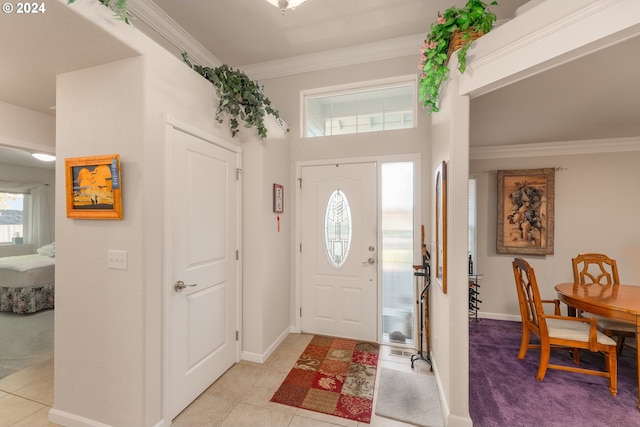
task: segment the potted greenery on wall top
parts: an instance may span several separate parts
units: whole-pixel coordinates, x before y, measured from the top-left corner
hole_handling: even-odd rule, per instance
[[[284,123],[280,116],[279,111],[273,108],[269,99],[264,93],[263,88],[257,82],[252,80],[241,70],[234,69],[225,64],[215,68],[194,65],[190,62],[188,53],[184,52],[182,56],[187,65],[214,85],[219,96],[219,102],[215,117],[217,122],[223,123],[223,113],[228,114],[232,137],[239,133],[239,119],[245,123],[244,128],[255,127],[260,138],[266,138],[268,131],[264,122],[266,116],[270,114],[275,118],[277,123],[283,128]],[[288,127],[285,131],[289,131]]]
[[[127,0],[98,0],[98,2],[105,6],[109,8],[114,12],[117,19],[121,20],[127,24],[132,26],[131,16],[127,8]],[[67,4],[73,3],[77,0],[67,0]]]
[[[431,25],[430,30],[421,49],[422,58],[420,65],[421,73],[419,87],[419,96],[428,113],[440,111],[438,105],[441,84],[448,79],[450,70],[447,65],[450,55],[458,49],[458,69],[462,74],[466,69],[466,55],[472,41],[491,31],[496,20],[496,15],[488,10],[488,5],[480,0],[469,0],[463,8],[451,7],[442,14],[438,13],[438,19]],[[498,5],[495,0],[490,5]]]
[[[284,128],[285,123],[281,118],[278,110],[272,107],[271,102],[264,92],[264,88],[255,81],[251,80],[243,71],[232,68],[225,64],[215,68],[201,66],[192,64],[187,53],[183,52],[182,56],[185,63],[196,72],[213,84],[219,97],[219,102],[215,117],[216,122],[222,123],[224,113],[229,116],[230,130],[233,138],[239,131],[240,120],[244,122],[244,128],[255,127],[260,138],[266,138],[268,130],[265,124],[266,115],[272,115],[280,126]],[[131,17],[127,7],[127,0],[96,0],[101,4],[111,9],[117,18],[132,26]],[[77,0],[67,0],[67,4],[72,4]],[[285,132],[290,131],[286,127]]]

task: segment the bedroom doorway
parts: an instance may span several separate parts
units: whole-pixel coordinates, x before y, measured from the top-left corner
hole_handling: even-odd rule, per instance
[[[47,309],[29,314],[21,314],[10,312],[0,312],[0,355],[0,379],[18,372],[39,363],[44,362],[53,358],[53,352],[54,330],[53,326],[54,318],[54,309]]]
[[[2,145],[0,151],[0,257],[26,256],[35,253],[41,245],[38,240],[32,238],[38,231],[38,227],[32,227],[30,218],[37,213],[32,211],[35,206],[31,201],[30,189],[36,186],[45,187],[48,201],[42,210],[48,217],[45,225],[47,243],[51,243],[54,235],[54,210],[53,205],[55,181],[55,162],[44,162],[34,159],[31,154],[32,148],[28,149],[17,145]],[[0,378],[10,375],[53,358],[54,328],[54,309],[46,308],[33,313],[16,313],[12,311],[0,311],[0,330],[4,331],[0,336]],[[45,147],[38,146],[37,151],[44,151]],[[45,150],[53,154],[53,146]],[[9,309],[5,306],[2,310]]]

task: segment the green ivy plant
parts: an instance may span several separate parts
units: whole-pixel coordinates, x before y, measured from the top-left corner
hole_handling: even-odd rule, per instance
[[[131,20],[131,16],[127,8],[127,0],[98,0],[101,4],[105,6],[110,8],[115,14],[118,19],[124,21],[127,25],[132,25]],[[67,0],[67,4],[72,4],[77,0]]]
[[[462,34],[463,46],[458,51],[458,69],[463,74],[466,69],[466,54],[472,43],[471,32],[485,34],[491,31],[496,20],[496,15],[488,10],[488,5],[480,0],[469,0],[463,8],[451,7],[442,14],[438,13],[438,20],[431,25],[430,30],[421,49],[422,56],[420,66],[422,72],[419,85],[419,96],[428,113],[439,111],[438,103],[441,84],[448,80],[450,70],[447,65],[449,57],[449,47],[453,35],[458,29]],[[498,5],[495,0],[489,5]]]
[[[245,128],[255,127],[260,137],[265,138],[268,132],[264,122],[265,116],[269,114],[273,115],[280,126],[285,126],[278,111],[271,106],[271,101],[265,95],[262,88],[257,82],[253,81],[243,72],[224,65],[214,68],[192,65],[186,52],[181,55],[186,64],[214,85],[220,99],[215,118],[217,122],[222,123],[224,113],[228,114],[232,136],[236,135],[239,130],[239,119],[245,122]],[[127,8],[127,0],[97,0],[103,5],[113,10],[117,18],[132,26],[131,16]],[[67,4],[72,4],[77,0],[67,0]],[[287,127],[286,132],[290,131]]]
[[[267,134],[267,129],[264,123],[265,116],[269,114],[273,115],[280,126],[284,125],[279,112],[271,106],[271,101],[265,95],[262,87],[256,82],[251,80],[244,72],[232,68],[225,64],[215,68],[193,65],[190,61],[188,53],[184,52],[182,56],[186,64],[214,85],[219,96],[219,102],[215,117],[217,122],[223,123],[224,113],[228,114],[232,136],[236,135],[239,130],[239,119],[243,121],[246,128],[256,127],[259,137],[265,138]]]

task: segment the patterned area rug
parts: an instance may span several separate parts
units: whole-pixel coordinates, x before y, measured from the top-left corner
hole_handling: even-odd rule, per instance
[[[315,335],[270,401],[368,423],[370,423],[379,349],[378,343],[320,336]]]

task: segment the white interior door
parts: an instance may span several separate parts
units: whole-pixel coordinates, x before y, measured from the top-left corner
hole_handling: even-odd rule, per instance
[[[172,170],[171,206],[172,238],[170,242],[172,266],[171,279],[171,301],[170,396],[171,419],[179,413],[232,365],[236,362],[237,348],[236,334],[237,324],[237,272],[236,268],[237,204],[236,165],[239,154],[175,129],[172,134],[171,166]]]
[[[323,166],[306,166],[301,168],[302,187],[301,192],[301,248],[301,328],[304,332],[375,341],[377,340],[378,298],[377,263],[377,172],[375,163],[361,163]]]

